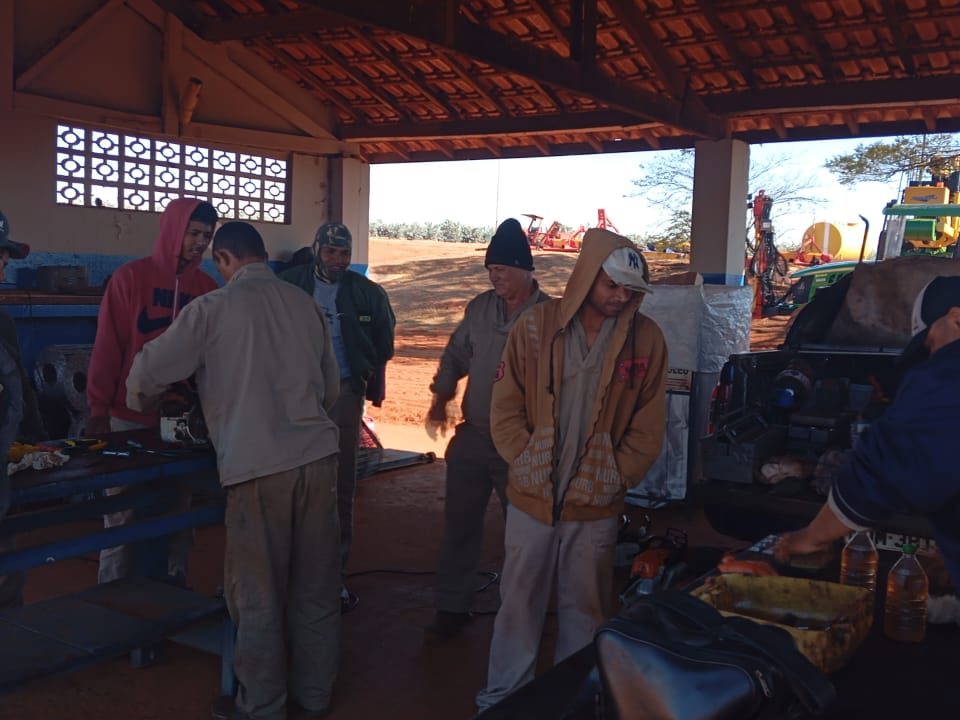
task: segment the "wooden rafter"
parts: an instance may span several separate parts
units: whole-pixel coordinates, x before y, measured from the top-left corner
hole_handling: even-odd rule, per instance
[[[597,20],[597,0],[569,0],[570,6],[571,23],[568,33],[571,59],[579,63],[580,67],[591,73],[596,67],[596,54],[597,44],[596,40]]]
[[[387,98],[369,77],[360,71],[353,68],[354,63],[350,62],[334,47],[330,43],[312,42],[310,38],[300,36],[301,40],[309,43],[328,60],[333,60],[338,69],[349,77],[359,86],[386,108],[403,117],[412,118],[411,113],[395,98]]]
[[[547,142],[536,136],[528,136],[526,139],[529,143],[538,149],[543,156],[549,157],[551,154],[550,148]]]
[[[960,103],[960,82],[944,82],[938,77],[921,78],[836,83],[820,85],[777,88],[727,94],[710,99],[708,103],[713,111],[728,116],[774,112],[874,107],[901,107],[912,104],[927,104]]]
[[[261,41],[253,41],[252,44],[262,50],[275,62],[297,77],[309,89],[317,93],[328,100],[350,118],[356,120],[356,112],[353,106],[346,102],[337,92],[326,89],[318,78],[293,59],[282,49]]]
[[[682,98],[687,92],[687,80],[678,69],[668,52],[651,28],[649,22],[640,11],[633,0],[605,0],[618,19],[622,28],[644,57],[656,77],[674,98]]]
[[[456,19],[454,41],[446,37],[435,13],[425,12],[411,16],[400,3],[383,4],[367,0],[325,0],[324,7],[292,12],[277,16],[246,18],[205,24],[202,35],[209,40],[238,39],[280,33],[300,33],[323,26],[361,24],[389,29],[476,59],[490,65],[595,99],[609,106],[645,118],[672,125],[702,137],[721,137],[727,132],[724,119],[709,113],[692,112],[679,101],[642,89],[631,83],[611,78],[595,70],[585,70],[577,63],[480,26],[472,25],[461,16]]]
[[[705,2],[700,4],[704,17],[713,29],[718,41],[723,47],[729,56],[736,69],[743,77],[748,87],[752,89],[757,87],[758,83],[749,60],[739,48],[737,41],[722,22],[714,4],[710,2]]]
[[[793,18],[795,23],[808,44],[826,79],[832,83],[836,78],[831,50],[823,39],[815,25],[802,7],[799,0],[785,0],[785,5]]]
[[[348,31],[355,38],[363,42],[376,57],[390,65],[400,78],[413,87],[428,100],[444,110],[450,119],[455,119],[460,115],[453,106],[430,90],[425,81],[411,73],[403,66],[403,62],[393,53],[385,50],[379,46],[375,37],[366,37],[352,26]]]
[[[567,40],[567,30],[562,24],[559,16],[555,9],[549,0],[527,0],[529,6],[543,18],[552,32],[558,40]]]
[[[521,118],[496,118],[473,120],[463,120],[456,123],[415,121],[405,123],[353,124],[343,127],[342,136],[356,142],[386,142],[427,138],[470,138],[503,135],[512,136],[516,135],[527,136],[555,134],[559,132],[583,132],[588,130],[599,131],[621,132],[659,127],[656,123],[636,123],[632,117],[615,112],[601,111],[599,112],[573,113]]]
[[[916,65],[911,50],[904,37],[903,29],[907,23],[903,15],[892,0],[881,0],[881,5],[888,24],[890,33],[905,71],[910,75],[916,75]]]
[[[440,54],[442,54],[443,59],[459,79],[469,84],[477,93],[481,98],[492,104],[503,117],[508,117],[510,114],[506,107],[495,97],[485,90],[476,77],[472,76],[464,69],[456,55],[452,52],[444,51]]]

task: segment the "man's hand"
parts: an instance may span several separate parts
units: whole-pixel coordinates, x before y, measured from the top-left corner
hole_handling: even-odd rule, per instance
[[[801,555],[809,555],[823,551],[830,547],[832,539],[825,542],[814,539],[807,528],[798,531],[785,533],[781,535],[774,549],[774,555],[779,562],[788,563],[793,557]]]
[[[446,437],[447,430],[451,428],[453,423],[448,416],[446,408],[448,400],[440,397],[434,393],[433,400],[426,416],[425,427],[429,437],[433,440],[437,440],[438,432],[441,437]]]
[[[85,425],[84,432],[85,435],[94,436],[99,436],[111,433],[110,420],[108,416],[99,416],[97,417],[89,417]]]

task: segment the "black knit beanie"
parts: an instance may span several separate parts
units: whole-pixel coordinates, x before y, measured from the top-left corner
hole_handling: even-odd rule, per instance
[[[494,234],[487,249],[485,259],[485,267],[493,264],[520,268],[529,271],[533,271],[534,267],[528,239],[520,223],[516,219],[510,218],[501,223]]]

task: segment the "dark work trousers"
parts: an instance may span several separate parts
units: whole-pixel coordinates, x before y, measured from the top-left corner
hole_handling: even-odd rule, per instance
[[[466,423],[460,423],[445,453],[446,471],[445,525],[438,565],[435,597],[437,610],[460,613],[471,612],[479,581],[477,575],[482,548],[484,520],[491,493],[495,491],[505,515],[508,502],[506,496],[507,464],[498,454],[489,435]]]
[[[287,698],[309,710],[323,711],[330,703],[338,663],[341,607],[340,600],[339,534],[336,497],[336,454],[291,470],[227,487],[225,523],[226,535],[224,578],[228,610],[237,627],[234,667],[238,682],[237,707],[256,720],[285,720]]]
[[[364,392],[357,393],[352,387],[350,380],[342,380],[340,387],[340,395],[331,412],[331,418],[339,427],[339,464],[337,482],[338,506],[340,533],[341,572],[345,574],[352,542],[353,532],[353,508],[357,475],[357,452],[364,397]]]

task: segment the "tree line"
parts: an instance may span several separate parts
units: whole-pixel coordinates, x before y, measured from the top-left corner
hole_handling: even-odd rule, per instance
[[[450,219],[446,219],[439,223],[425,222],[386,222],[379,220],[371,221],[369,228],[370,236],[395,239],[412,240],[434,240],[443,242],[464,243],[488,243],[495,230],[493,226],[478,226],[466,225]]]

